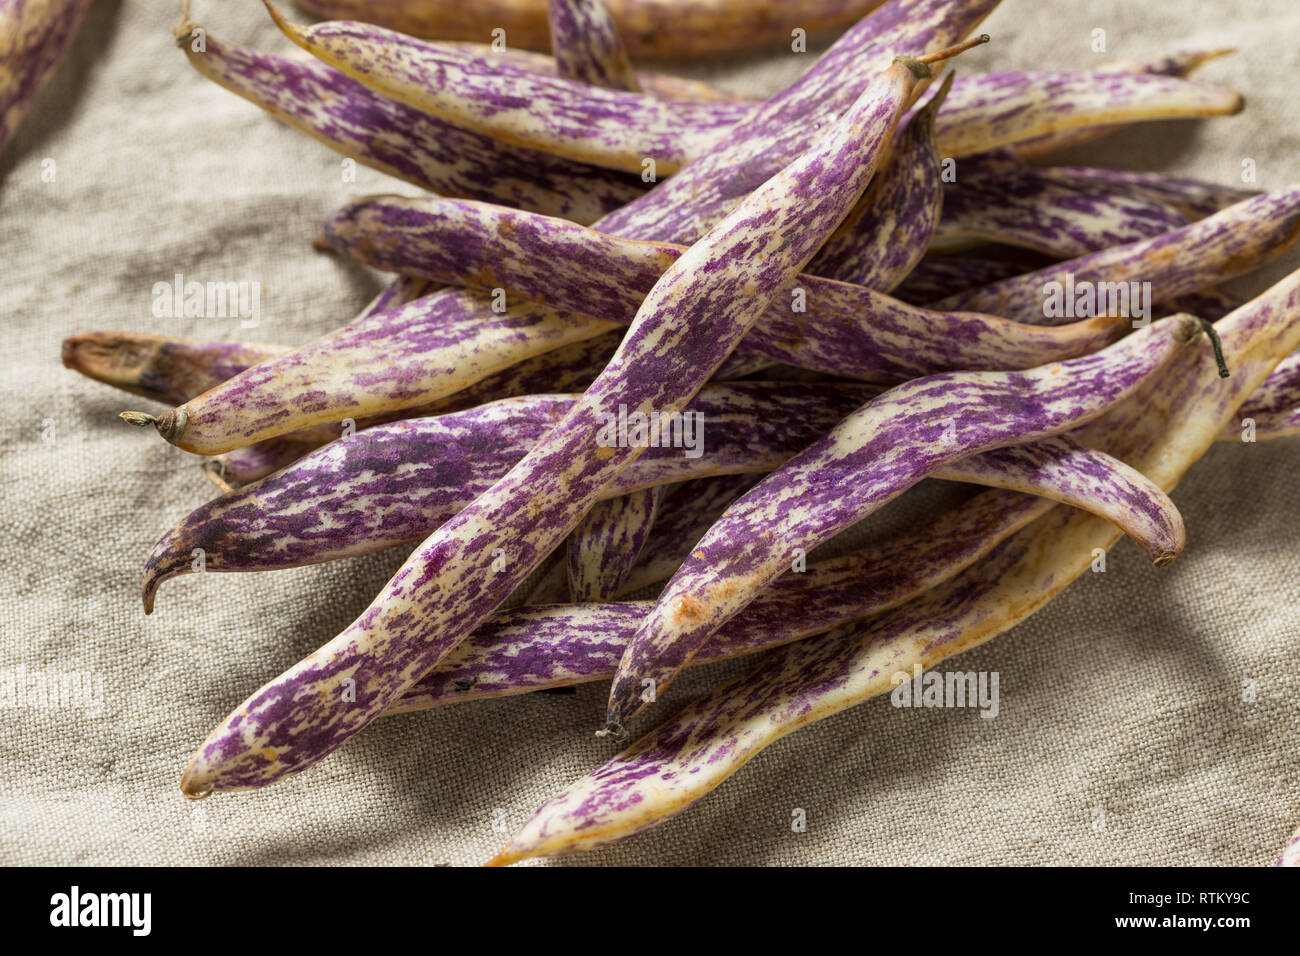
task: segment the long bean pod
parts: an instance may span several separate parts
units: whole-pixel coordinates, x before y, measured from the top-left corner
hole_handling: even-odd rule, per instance
[[[872,400],[762,482],[727,511],[669,583],[625,653],[611,690],[606,732],[623,737],[625,723],[662,692],[710,635],[789,565],[791,548],[810,549],[892,499],[936,468],[978,452],[1058,434],[1098,416],[1130,394],[1172,360],[1178,350],[1200,333],[1191,317],[1179,316],[1157,322],[1096,354],[1024,372],[951,373],[919,379],[897,387]]]
[[[809,151],[754,192],[668,270],[646,298],[622,345],[602,374],[560,422],[513,469],[425,541],[359,619],[319,651],[255,693],[209,736],[184,773],[181,786],[186,795],[262,786],[309,767],[366,726],[485,619],[567,535],[609,484],[646,450],[620,441],[599,443],[600,432],[621,409],[677,414],[742,338],[772,298],[794,278],[860,197],[918,79],[930,71],[920,60],[900,59],[873,82],[849,111]],[[349,679],[349,700],[339,694],[343,678]]]
[[[1168,555],[1182,547],[1182,519],[1166,494],[1130,467],[1059,437],[1025,446],[1013,446],[956,463],[944,477],[998,473],[999,488],[1027,488],[1030,496],[1001,491],[980,494],[915,530],[883,544],[812,563],[804,571],[783,575],[708,640],[693,662],[702,664],[780,646],[886,611],[950,579],[1012,534],[1052,508],[1053,500],[1082,505],[1139,537],[1148,552]],[[495,614],[461,646],[406,693],[390,712],[415,710],[468,699],[499,696],[602,679],[613,674],[624,649],[653,603],[645,601],[616,604],[518,609]]]
[[[1135,315],[1132,284],[1150,286],[1150,300],[1161,302],[1202,289],[1248,271],[1291,247],[1300,237],[1300,183],[1237,203],[1201,220],[1150,239],[1102,250],[941,300],[934,308],[980,310],[1029,323],[1056,324],[1084,314],[1104,313],[1113,301],[1119,302],[1120,311]],[[1059,309],[1048,305],[1054,300],[1047,291],[1054,286]],[[1083,305],[1076,309],[1076,289]],[[1097,293],[1095,305],[1087,293]]]
[[[204,76],[253,103],[339,153],[362,164],[440,194],[503,203],[583,222],[593,222],[645,192],[641,179],[609,172],[531,149],[516,147],[451,124],[372,92],[346,75],[315,60],[292,60],[261,53],[205,33],[202,51],[192,38],[197,27],[187,21],[178,29],[180,42],[191,65]]]
[[[526,857],[590,849],[646,830],[702,798],[769,744],[795,729],[893,689],[896,674],[909,675],[990,639],[1036,611],[1092,564],[1096,548],[1109,548],[1118,538],[1113,528],[1096,518],[1055,508],[983,560],[944,585],[861,626],[845,628],[817,641],[789,645],[694,703],[541,807],[492,862],[500,866]],[[1294,274],[1217,325],[1232,376],[1220,378],[1207,345],[1185,351],[1162,376],[1084,431],[1169,490],[1206,449],[1243,400],[1260,385],[1277,362],[1300,343],[1300,273]]]
[[[672,173],[707,150],[753,110],[749,103],[728,101],[669,101],[648,94],[595,86],[557,74],[553,76],[526,70],[507,58],[476,58],[463,48],[430,42],[358,21],[327,21],[308,27],[291,24],[267,1],[272,18],[288,38],[327,64],[378,94],[449,123],[502,142],[575,161],[640,175],[645,158],[653,159],[657,173]]]

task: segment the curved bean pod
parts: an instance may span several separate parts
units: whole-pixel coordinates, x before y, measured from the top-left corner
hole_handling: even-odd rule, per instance
[[[327,217],[321,241],[342,253],[379,269],[414,272],[444,281],[477,285],[495,284],[560,309],[580,309],[602,320],[625,322],[669,262],[681,253],[681,246],[621,239],[587,228],[505,208],[452,200],[375,197],[346,206]],[[745,340],[745,348],[788,363],[841,376],[892,382],[950,368],[1024,368],[1098,348],[1117,335],[1120,322],[1077,325],[1062,336],[1045,337],[1035,326],[1010,324],[991,316],[939,314],[909,308],[871,289],[804,274],[797,278],[799,312],[794,310],[795,300],[774,302]],[[871,258],[892,272],[893,261],[885,255]]]
[[[900,129],[892,143],[890,156],[854,212],[827,242],[807,268],[810,273],[888,293],[910,273],[923,256],[939,223],[943,199],[940,156],[934,134],[934,120],[955,75],[949,71],[939,89]]]
[[[501,866],[528,857],[590,849],[646,830],[702,798],[769,744],[796,729],[891,690],[894,675],[928,667],[990,639],[1033,613],[1089,567],[1096,547],[1109,548],[1118,538],[1114,529],[1095,517],[1054,509],[987,557],[944,585],[861,626],[846,628],[819,640],[792,643],[699,700],[542,806],[491,863]],[[1220,323],[1218,327],[1233,375],[1219,379],[1207,346],[1182,353],[1167,373],[1084,431],[1107,441],[1109,452],[1124,458],[1168,490],[1200,456],[1243,399],[1259,386],[1277,362],[1300,343],[1300,273],[1294,274]]]
[[[559,75],[595,86],[639,92],[640,88],[629,63],[627,54],[615,25],[603,0],[548,0],[547,11],[551,37],[551,45]]]
[[[694,242],[744,197],[808,148],[814,136],[847,110],[878,72],[887,68],[895,55],[916,53],[958,43],[994,9],[1000,0],[893,0],[855,24],[791,86],[754,107],[752,113],[711,150],[642,197],[613,212],[596,224],[602,231],[630,238]]]
[[[936,120],[936,132],[943,156],[966,156],[1072,129],[1148,120],[1232,115],[1241,111],[1244,101],[1235,90],[1174,77],[1142,73],[1064,72],[1010,71],[958,77]]]
[[[105,384],[170,405],[179,405],[228,380],[253,365],[287,354],[293,347],[273,344],[202,341],[133,333],[100,331],[71,337],[63,341],[62,358],[64,366]],[[361,311],[362,317],[414,300],[430,289],[432,284],[421,278],[398,276]]]
[[[372,427],[333,442],[263,480],[204,503],[169,531],[155,546],[147,560],[142,591],[148,614],[158,587],[164,580],[191,571],[193,549],[203,549],[205,571],[248,571],[287,568],[371,552],[426,537],[509,471],[578,401],[575,395],[531,395],[494,402],[434,418],[412,419]],[[701,423],[704,454],[689,458],[680,447],[652,447],[600,493],[602,497],[614,497],[692,477],[769,471],[790,458],[860,404],[874,390],[862,387],[757,382],[706,386],[686,408]]]
[[[726,101],[668,101],[646,94],[592,86],[576,80],[528,71],[506,58],[475,58],[462,48],[440,45],[358,21],[327,21],[307,27],[291,24],[266,0],[272,18],[288,38],[327,64],[381,95],[446,122],[505,143],[588,164],[641,175],[645,158],[652,158],[658,173],[671,173],[703,153],[753,110],[749,103]]]
[[[572,600],[579,603],[609,600],[617,593],[650,537],[666,486],[659,485],[597,503],[569,535],[565,561]]]
[[[1080,505],[1140,537],[1149,553],[1167,554],[1183,545],[1182,518],[1165,493],[1128,465],[1059,437],[973,456],[945,470],[942,477],[988,484],[991,477],[999,488],[1024,488],[1029,494],[996,491],[979,494],[915,531],[879,545],[810,564],[803,573],[782,575],[708,639],[692,663],[707,663],[788,644],[891,609],[955,576],[1027,524],[1051,510],[1054,500]],[[654,603],[645,601],[591,606],[527,608],[497,613],[428,675],[417,682],[389,712],[411,711],[468,699],[494,697],[601,679],[612,675],[623,652]]]
[[[208,451],[250,443],[248,419],[262,419],[264,438],[311,423],[386,412],[421,404],[460,391],[486,374],[602,332],[585,317],[533,308],[511,321],[491,312],[487,296],[447,289],[430,297],[424,308],[311,344],[276,363],[265,365],[205,398],[203,413],[218,438]],[[742,198],[806,148],[815,131],[845,110],[863,90],[873,70],[886,66],[894,53],[954,43],[981,21],[999,0],[897,0],[852,27],[798,82],[756,109],[752,120],[738,127],[727,143],[598,223],[604,231],[632,238],[657,238],[691,242],[730,211]],[[375,357],[358,353],[349,373],[346,351],[400,329],[410,340],[384,343],[379,365],[434,349],[442,361],[422,362],[404,370],[406,389],[366,373]],[[334,383],[331,411],[302,421],[293,417],[321,402],[320,390],[308,387],[312,380]],[[254,59],[258,77],[273,93],[281,90],[276,71],[293,65],[281,60],[265,71],[265,58]],[[178,414],[163,417],[161,432],[172,441],[185,430]],[[409,386],[416,373],[432,372],[430,384],[416,397]],[[276,376],[284,376],[287,388],[265,387]],[[363,407],[355,399],[363,390],[367,397]]]
[[[0,6],[0,152],[6,146],[34,100],[49,79],[84,17],[91,0],[9,0]]]
[[[1073,166],[1040,168],[1039,174],[1049,180],[1065,185],[1091,189],[1100,185],[1125,191],[1133,195],[1144,195],[1175,208],[1189,220],[1202,219],[1232,205],[1260,195],[1261,190],[1222,185],[1186,177],[1177,177],[1162,173]]]
[[[1206,62],[1235,52],[1233,49],[1219,49],[1184,51],[1143,60],[1116,63],[1102,69],[1108,73],[1145,73],[1173,77],[1187,77]],[[1047,134],[1017,144],[1014,151],[1022,157],[1033,159],[1059,150],[1093,141],[1117,129],[1114,125],[1076,127]]]
[[[372,168],[440,194],[503,203],[581,222],[592,222],[645,193],[639,178],[613,173],[534,150],[510,145],[454,125],[374,93],[342,73],[314,60],[291,60],[262,53],[206,34],[204,52],[195,50],[191,31],[198,28],[187,21],[178,29],[189,63],[200,73],[341,154]]]
[[[623,409],[678,414],[753,324],[771,299],[793,279],[861,196],[919,74],[930,72],[917,60],[899,60],[872,83],[856,104],[813,148],[749,196],[706,237],[681,256],[650,292],[613,360],[565,416],[512,470],[425,540],[366,611],[328,645],[258,691],[213,732],[186,769],[180,786],[187,795],[262,786],[311,766],[365,727],[487,617],[567,535],[609,484],[646,450],[621,441],[601,442],[600,434]],[[355,682],[355,700],[341,700],[342,678]]]
[[[959,165],[957,180],[943,184],[942,215],[931,249],[940,253],[984,242],[995,242],[1032,249],[1060,259],[1070,259],[1115,246],[1151,238],[1188,224],[1187,217],[1167,203],[1106,182],[1067,184],[1023,163],[1012,154],[999,152],[966,158]]]
[[[883,0],[677,0],[670,4],[648,0],[605,0],[631,54],[640,57],[679,57],[726,52],[789,39],[793,28],[800,27],[812,32],[848,25],[879,5]],[[294,0],[297,6],[321,18],[364,20],[420,37],[483,41],[496,28],[504,29],[509,45],[547,51],[550,47],[545,0],[479,0],[471,7],[457,0]]]
[[[897,496],[931,472],[968,455],[1054,435],[1089,421],[1132,393],[1171,360],[1180,348],[1200,333],[1191,317],[1179,316],[1157,322],[1098,353],[1026,372],[947,373],[899,385],[864,406],[734,504],[672,578],[626,651],[611,689],[606,731],[619,738],[627,721],[645,706],[642,694],[648,680],[656,700],[713,631],[738,611],[787,566],[791,548],[811,549]]]
[[[1127,293],[1129,282],[1150,283],[1152,300],[1162,302],[1210,286],[1247,271],[1288,249],[1300,236],[1300,183],[1232,205],[1209,217],[1151,239],[1103,250],[941,300],[933,307],[989,312],[1024,322],[1051,325],[1073,316],[1074,308],[1062,310],[1060,315],[1048,314],[1046,284],[1059,283],[1059,288],[1074,289],[1082,282],[1100,289],[1120,289]],[[1073,295],[1066,293],[1073,307]]]
[[[228,380],[247,368],[266,360],[286,354],[291,347],[272,344],[200,341],[126,332],[101,331],[82,334],[65,339],[62,346],[62,365],[87,377],[122,390],[169,405],[179,405]]]

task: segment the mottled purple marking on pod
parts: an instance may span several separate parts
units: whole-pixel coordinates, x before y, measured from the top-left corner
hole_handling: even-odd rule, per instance
[[[513,318],[492,313],[488,296],[457,290],[445,290],[430,297],[427,309],[411,310],[366,328],[363,335],[345,334],[311,344],[205,396],[204,406],[179,409],[162,419],[160,433],[181,447],[188,447],[184,432],[202,418],[207,418],[211,453],[250,442],[250,428],[265,437],[311,423],[385,412],[450,395],[495,370],[606,331],[586,317],[521,304],[510,306]],[[744,196],[805,149],[813,137],[853,102],[877,70],[889,65],[894,55],[947,46],[959,40],[996,6],[998,0],[900,0],[882,8],[845,33],[802,78],[764,104],[717,149],[657,186],[644,200],[630,203],[597,223],[603,231],[631,238],[692,242],[729,212]],[[399,366],[385,377],[348,377],[345,353],[400,330],[411,342],[381,343],[385,364]],[[354,365],[364,372],[373,366],[374,356],[361,353]],[[424,335],[429,325],[443,331],[432,343]],[[413,384],[417,372],[428,376],[421,392]],[[260,387],[273,380],[284,385]],[[438,349],[432,362],[426,353]]]
[[[566,544],[566,566],[572,600],[576,602],[592,602],[609,600],[616,595],[650,537],[667,485],[658,485],[598,502],[570,534]]]
[[[1010,71],[958,76],[937,117],[936,132],[943,156],[962,157],[1072,129],[1146,120],[1232,115],[1240,111],[1244,102],[1240,94],[1228,88],[1168,76],[1139,73],[1105,73],[1093,71]]]
[[[769,301],[795,277],[862,194],[917,77],[901,60],[876,78],[850,110],[811,149],[755,191],[702,240],[681,256],[650,292],[615,357],[564,418],[511,471],[427,539],[357,621],[326,646],[255,693],[208,737],[182,776],[182,790],[189,795],[262,786],[311,766],[365,727],[487,617],[569,533],[607,486],[642,454],[644,448],[596,445],[602,426],[620,407],[678,413],[750,329]]]
[[[277,25],[293,42],[372,91],[454,125],[512,144],[568,159],[640,175],[646,158],[652,159],[661,174],[672,173],[706,151],[752,111],[745,102],[669,100],[638,92],[592,86],[575,79],[530,71],[511,59],[484,55],[450,44],[434,43],[359,21],[329,21],[306,27],[290,24],[268,1],[266,5]]]
[[[1300,183],[1232,205],[1206,218],[1154,238],[1103,250],[941,300],[935,308],[964,309],[992,313],[1023,322],[1049,325],[1074,320],[1069,316],[1045,316],[1048,285],[1101,288],[1100,284],[1150,283],[1151,297],[1157,304],[1211,286],[1254,268],[1289,248],[1300,236]]]
[[[1096,548],[1109,548],[1118,538],[1114,529],[1094,518],[1056,508],[945,585],[866,623],[782,648],[746,672],[724,683],[541,807],[492,862],[500,866],[531,856],[587,850],[648,829],[708,794],[761,749],[793,730],[891,690],[893,675],[927,667],[988,640],[1033,613],[1090,566]],[[1233,374],[1228,380],[1219,378],[1208,341],[1181,353],[1167,371],[1082,432],[1080,441],[1101,440],[1107,452],[1130,462],[1168,490],[1205,450],[1239,404],[1300,341],[1300,273],[1294,274],[1217,325]]]
[[[921,528],[880,545],[811,564],[801,571],[781,576],[709,639],[691,663],[699,664],[763,650],[822,633],[847,622],[883,612],[947,580],[1060,501],[1086,508],[1138,537],[1150,554],[1168,560],[1184,544],[1183,520],[1165,492],[1131,468],[1105,454],[1082,448],[1064,435],[966,458],[938,472],[939,477],[1029,492],[1029,496],[999,492],[975,496]],[[405,693],[393,710],[414,710],[467,699],[498,696],[609,677],[653,602],[631,602],[620,605],[578,606],[498,612],[436,668]]]
[[[595,86],[636,92],[640,89],[616,26],[603,0],[548,0],[547,6],[552,50],[559,75]]]
[[[1253,437],[1257,440],[1266,440],[1300,434],[1300,353],[1293,353],[1284,359],[1253,394],[1241,405],[1235,418],[1225,426],[1219,437],[1220,441],[1242,442],[1247,433],[1246,419],[1253,423]]]
[[[625,654],[611,690],[608,723],[620,727],[647,704],[642,695],[647,680],[654,682],[656,700],[708,637],[787,567],[794,548],[808,551],[897,496],[936,469],[971,454],[1053,435],[1087,422],[1126,397],[1173,358],[1177,350],[1199,333],[1199,325],[1182,315],[1158,322],[1095,354],[1024,372],[949,373],[915,380],[889,390],[846,419],[729,508],[666,587]]]
[[[583,222],[593,222],[645,192],[640,178],[611,172],[523,147],[514,146],[454,125],[374,93],[343,73],[314,60],[291,60],[258,52],[207,34],[205,52],[195,52],[188,43],[184,48],[191,64],[203,75],[250,101],[340,153],[370,167],[440,194],[502,203]]]
[[[924,255],[938,226],[942,204],[941,160],[934,133],[934,118],[955,75],[949,70],[941,86],[895,135],[889,158],[854,211],[808,266],[809,273],[888,293],[909,274]]]
[[[1066,183],[1044,171],[1026,165],[1007,151],[968,157],[960,163],[960,175],[953,181],[943,184],[942,217],[931,249],[942,253],[985,242],[1003,243],[1030,249],[1061,259],[1073,258],[1104,249],[1157,236],[1188,224],[1188,218],[1165,201],[1102,180]]]
[[[204,571],[268,571],[349,557],[423,539],[501,478],[575,405],[576,395],[544,394],[505,399],[432,418],[412,419],[375,426],[335,440],[264,478],[201,504],[158,541],[146,561],[142,591],[147,614],[162,581],[191,571],[193,549],[205,551]],[[875,391],[871,387],[752,382],[706,386],[685,409],[701,421],[702,454],[692,459],[677,447],[651,447],[601,493],[613,497],[701,475],[768,472],[800,451]]]

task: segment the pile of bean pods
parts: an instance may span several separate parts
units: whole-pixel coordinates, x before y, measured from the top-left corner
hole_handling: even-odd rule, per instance
[[[1238,441],[1243,418],[1261,441],[1300,432],[1300,271],[1248,302],[1235,301],[1219,285],[1275,256],[1300,238],[1300,183],[1268,194],[1159,174],[1049,165],[1051,153],[1138,121],[1234,114],[1240,94],[1187,77],[1217,50],[1179,53],[1094,71],[959,73],[960,56],[998,0],[809,0],[763,4],[768,40],[799,27],[849,27],[799,80],[763,101],[629,66],[629,56],[715,52],[743,41],[750,3],[628,0],[509,0],[478,21],[460,0],[311,0],[300,5],[331,20],[299,27],[268,4],[271,17],[310,57],[283,58],[224,41],[185,17],[174,35],[194,69],[342,154],[420,188],[418,194],[363,197],[326,216],[317,244],[396,277],[352,323],[295,348],[92,331],[63,343],[68,367],[171,407],[122,417],[201,457],[224,490],[163,534],[145,561],[144,610],[202,548],[206,571],[271,571],[414,544],[414,551],[368,608],[324,647],[247,696],[200,746],[181,779],[186,796],[259,788],[312,767],[381,715],[610,679],[609,711],[592,728],[626,748],[541,807],[492,863],[584,850],[628,837],[684,810],[784,733],[890,690],[892,674],[928,667],[1000,633],[1040,608],[1125,534],[1163,565],[1184,548],[1184,521],[1166,493],[1214,441]],[[928,477],[984,486],[888,543],[826,558],[802,557]],[[753,666],[694,700],[677,700],[669,685],[685,666],[755,654]],[[1148,306],[1050,307],[1049,289],[1124,288],[1149,283]],[[703,422],[704,443],[691,445],[682,423]],[[638,435],[602,439],[616,420]]]

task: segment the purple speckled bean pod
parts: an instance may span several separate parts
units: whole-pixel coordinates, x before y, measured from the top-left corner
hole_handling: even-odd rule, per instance
[[[374,197],[344,207],[327,217],[321,240],[338,251],[377,268],[418,273],[443,281],[501,287],[564,310],[580,309],[599,320],[629,321],[644,294],[683,247],[622,239],[581,226],[502,207],[455,200]],[[775,300],[743,342],[746,349],[778,361],[841,376],[888,383],[947,369],[1023,368],[1093,350],[1113,339],[1125,323],[1109,319],[1045,337],[1040,327],[1006,322],[992,316],[943,314],[914,309],[871,289],[804,274],[797,278],[797,293]]]
[[[1300,184],[1236,203],[1206,218],[1157,237],[1104,250],[943,299],[933,307],[988,312],[1026,323],[1055,324],[1089,313],[1075,308],[1075,289],[1117,289],[1127,293],[1130,283],[1150,283],[1150,299],[1157,303],[1197,291],[1250,270],[1292,246],[1300,236]],[[1047,284],[1057,282],[1061,301],[1070,305],[1049,316]]]
[[[432,418],[403,420],[362,430],[332,442],[265,479],[204,503],[158,541],[147,560],[142,591],[147,613],[160,583],[191,570],[192,550],[204,549],[206,571],[253,571],[292,567],[370,552],[424,538],[500,479],[576,404],[576,396],[549,394],[505,399]],[[701,454],[690,458],[680,447],[651,447],[600,493],[612,497],[697,476],[771,471],[809,444],[875,391],[865,386],[753,382],[706,386],[686,408],[700,422]]]
[[[4,150],[32,103],[51,75],[76,32],[91,0],[3,0],[0,4],[0,151]]]
[[[797,82],[754,108],[752,114],[713,149],[639,199],[614,212],[595,225],[603,231],[630,238],[694,242],[751,191],[809,147],[811,140],[855,101],[872,77],[889,65],[894,56],[952,45],[968,35],[998,4],[999,0],[894,0],[854,24]]]
[[[1140,538],[1147,551],[1165,557],[1183,546],[1183,521],[1165,492],[1128,466],[1100,452],[1087,450],[1059,435],[1043,441],[987,452],[945,468],[942,478],[994,483],[996,488],[1029,490],[1029,496],[1005,490],[977,495],[916,530],[879,545],[811,564],[803,572],[780,577],[707,641],[692,663],[701,664],[781,646],[893,608],[953,577],[1005,539],[1051,509],[1055,500],[1083,506]],[[395,705],[394,711],[416,710],[462,700],[506,695],[609,677],[653,602],[644,601],[588,607],[548,608],[498,612]]]
[[[792,28],[801,27],[810,33],[850,24],[880,4],[882,0],[671,0],[606,0],[610,11],[633,56],[679,57],[720,53],[789,39]],[[546,0],[476,0],[472,5],[460,0],[294,0],[298,7],[324,19],[354,19],[375,23],[416,36],[462,40],[483,40],[497,27],[505,30],[508,44],[536,50],[550,50]]]
[[[942,204],[941,160],[934,134],[934,119],[955,74],[948,72],[938,91],[898,130],[887,161],[855,210],[809,265],[808,272],[888,293],[911,272],[926,252],[939,221]]]
[[[753,110],[749,102],[667,100],[647,94],[599,87],[561,76],[532,72],[505,58],[475,57],[464,48],[434,43],[358,21],[330,21],[306,27],[288,23],[268,1],[266,5],[277,25],[296,44],[378,94],[454,125],[507,143],[575,161],[641,175],[645,158],[653,159],[657,174],[671,173],[707,151]]]
[[[599,333],[587,317],[523,305],[511,305],[511,317],[492,313],[488,296],[459,290],[445,290],[430,297],[423,308],[388,314],[388,318],[310,344],[278,361],[254,369],[207,396],[202,414],[217,439],[207,452],[248,444],[260,425],[266,438],[307,422],[285,422],[311,408],[310,421],[334,421],[363,414],[355,399],[363,390],[367,397],[364,414],[381,414],[457,392],[493,371]],[[754,189],[807,147],[811,137],[854,101],[876,69],[884,69],[895,54],[951,44],[966,34],[997,5],[998,0],[897,0],[854,26],[797,82],[759,107],[725,144],[657,186],[641,200],[629,203],[596,223],[605,232],[630,238],[693,242]],[[383,338],[385,331],[403,340],[382,344],[380,366],[404,362],[404,356],[424,355],[418,367],[375,375],[375,355],[356,354],[350,371],[347,352]],[[160,420],[160,433],[184,448],[182,437],[191,409],[179,409]],[[415,372],[429,375],[425,390],[413,396]],[[322,382],[336,386],[327,397],[319,386]],[[329,399],[329,411],[319,410],[322,398]]]
[[[1167,203],[1104,181],[1065,183],[1019,161],[1012,153],[1002,151],[965,158],[959,163],[956,180],[943,184],[942,218],[930,250],[944,253],[985,242],[996,242],[1035,250],[1059,259],[1071,259],[1114,246],[1152,238],[1188,224],[1188,218]]]
[[[649,539],[667,485],[659,485],[597,503],[569,535],[566,552],[566,566],[572,599],[576,602],[592,602],[610,600],[618,591]]]
[[[603,0],[548,0],[548,16],[552,47],[559,75],[595,86],[636,92],[640,90],[617,29]]]
[[[1266,440],[1300,434],[1300,353],[1293,353],[1282,360],[1261,386],[1240,406],[1234,421],[1227,423],[1217,440],[1239,442],[1250,436],[1257,440]]]
[[[783,575],[709,640],[692,663],[702,664],[761,651],[820,634],[845,623],[885,611],[944,582],[981,557],[1001,541],[1053,507],[1049,499],[990,490],[886,544],[861,549],[850,554],[809,564],[804,573]],[[409,712],[461,701],[502,696],[610,678],[637,626],[654,605],[650,600],[612,603],[519,608],[496,612],[466,641],[407,691],[388,713]]]
[[[247,368],[290,351],[290,347],[262,343],[206,342],[127,332],[102,331],[86,333],[65,339],[62,346],[63,365],[87,377],[131,393],[169,405],[178,405],[227,380]]]
[[[1191,178],[1173,176],[1161,173],[1075,166],[1039,168],[1038,173],[1047,180],[1068,186],[1077,186],[1090,189],[1102,186],[1124,191],[1131,195],[1146,196],[1175,208],[1189,220],[1202,219],[1227,207],[1259,195],[1261,190],[1221,185]]]
[[[646,705],[643,693],[648,685],[655,701],[706,639],[788,567],[795,547],[806,552],[889,501],[938,468],[972,454],[1059,434],[1098,416],[1130,394],[1172,360],[1177,351],[1199,334],[1199,326],[1191,317],[1179,316],[1157,322],[1096,354],[1023,372],[949,373],[915,380],[887,391],[850,416],[730,507],[669,583],[627,649],[611,689],[606,732],[621,738],[626,722]]]
[[[1276,864],[1280,867],[1300,867],[1300,828],[1297,828],[1285,846]]]
[[[678,415],[780,291],[790,283],[860,197],[919,77],[931,71],[917,60],[899,59],[871,83],[851,109],[807,152],[753,192],[710,233],[681,256],[648,294],[618,351],[604,371],[564,417],[512,470],[424,541],[359,619],[317,652],[256,692],[207,738],[184,773],[180,787],[187,795],[263,786],[309,767],[367,726],[487,617],[572,530],[608,486],[646,450],[616,435],[604,442],[599,436],[626,411]],[[356,694],[340,695],[345,676]]]
[[[330,245],[373,265],[510,290],[506,313],[466,314],[465,295],[491,301],[486,291],[429,295],[407,306],[352,323],[285,356],[252,369],[155,420],[162,436],[188,451],[213,454],[318,424],[392,413],[456,393],[468,383],[528,356],[585,339],[631,320],[643,296],[682,252],[675,244],[625,240],[574,224],[504,207],[457,200],[382,197],[345,207],[328,218],[324,235]],[[1010,322],[991,315],[934,312],[910,306],[864,287],[800,274],[795,288],[773,301],[744,340],[745,348],[768,358],[833,375],[889,383],[946,370],[1026,368],[1096,350],[1123,333],[1129,320],[1119,315],[1054,327]]]
[[[1173,77],[1187,77],[1206,62],[1236,52],[1231,49],[1221,49],[1183,51],[1172,54],[1160,55],[1145,60],[1123,61],[1103,67],[1100,72],[1111,73],[1142,73]],[[1119,128],[1113,125],[1077,127],[1053,132],[1016,144],[1015,151],[1024,158],[1034,159],[1067,148],[1091,142]]]
[[[1231,115],[1240,111],[1244,100],[1235,90],[1169,76],[1138,73],[1008,71],[957,77],[936,121],[936,133],[943,156],[961,157],[1071,129],[1148,120]]]
[[[891,690],[903,679],[990,639],[1036,611],[1092,565],[1095,548],[1109,548],[1119,536],[1113,527],[1097,518],[1057,507],[946,584],[870,621],[780,649],[695,702],[541,807],[491,863],[502,865],[529,857],[591,849],[649,829],[704,797],[769,744],[801,727]],[[1220,379],[1207,342],[1183,352],[1166,372],[1084,432],[1168,490],[1203,453],[1238,406],[1300,340],[1300,273],[1296,273],[1217,325],[1233,375]]]
[[[503,203],[581,222],[593,222],[645,192],[639,178],[610,172],[530,149],[512,146],[476,132],[456,126],[376,94],[344,74],[319,62],[271,56],[206,34],[204,52],[194,51],[188,22],[181,27],[181,43],[192,66],[209,79],[252,102],[334,150],[362,164],[440,194]]]

